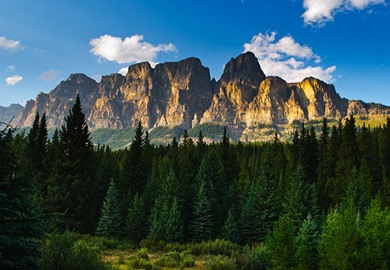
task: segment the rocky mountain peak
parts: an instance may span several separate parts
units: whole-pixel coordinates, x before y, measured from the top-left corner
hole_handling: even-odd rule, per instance
[[[189,129],[201,124],[224,125],[229,127],[236,137],[249,138],[264,125],[281,128],[289,125],[296,120],[303,121],[319,119],[323,117],[339,119],[352,113],[361,115],[382,114],[390,114],[390,108],[382,105],[342,99],[336,91],[334,86],[312,77],[305,78],[302,82],[289,83],[278,77],[266,77],[254,53],[248,52],[230,60],[225,66],[223,74],[219,80],[211,79],[209,69],[203,66],[199,58],[191,57],[180,61],[157,64],[153,69],[148,61],[129,66],[126,77],[116,73],[102,77],[99,83],[83,74],[72,74],[48,94],[40,93],[35,100],[28,101],[24,109],[14,119],[13,125],[21,127],[30,126],[37,111],[41,113],[45,112],[48,118],[48,128],[60,127],[73,104],[78,93],[80,96],[86,118],[91,129],[109,128],[122,129],[136,126],[140,120],[146,129],[161,127]]]
[[[244,84],[250,84],[259,85],[266,77],[260,66],[258,60],[255,55],[251,52],[247,52],[240,55],[236,58],[232,58],[225,66],[223,74],[221,78],[221,82],[236,82]]]

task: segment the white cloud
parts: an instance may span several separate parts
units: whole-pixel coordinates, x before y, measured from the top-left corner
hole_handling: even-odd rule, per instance
[[[6,50],[15,50],[20,48],[20,41],[19,41],[8,39],[4,36],[0,36],[0,48],[2,48]]]
[[[11,65],[7,67],[6,70],[8,72],[10,72],[14,70],[16,68],[12,65]]]
[[[332,66],[327,68],[318,65],[321,61],[320,57],[314,53],[312,49],[308,46],[297,43],[292,36],[285,36],[278,40],[276,38],[276,32],[272,32],[264,34],[260,33],[252,38],[251,42],[244,44],[244,51],[250,51],[254,53],[258,59],[264,72],[268,76],[279,76],[289,82],[297,82],[302,80],[307,77],[312,76],[331,83],[334,79],[332,73],[336,70],[336,66]]]
[[[303,7],[306,9],[302,16],[304,19],[305,24],[315,26],[324,26],[327,22],[335,20],[334,19],[335,14],[347,10],[362,10],[370,6],[378,4],[385,4],[385,0],[304,0]]]
[[[60,72],[59,70],[51,69],[46,71],[44,71],[40,76],[39,74],[39,79],[43,80],[44,81],[53,81],[58,79],[60,74]]]
[[[120,64],[127,63],[136,63],[146,61],[153,61],[157,56],[158,52],[173,52],[177,51],[175,45],[171,43],[167,44],[159,44],[156,46],[142,40],[145,38],[141,35],[134,35],[130,37],[126,37],[123,41],[120,37],[115,37],[108,35],[104,35],[100,37],[90,40],[90,44],[92,47],[91,52],[100,57],[107,60],[116,62]]]
[[[120,74],[124,76],[126,76],[128,72],[128,67],[123,67],[125,68],[121,68],[118,72]]]
[[[16,84],[20,82],[21,80],[22,82],[23,77],[19,75],[15,75],[10,77],[9,77],[5,79],[5,80],[7,84],[7,85],[11,86]]]

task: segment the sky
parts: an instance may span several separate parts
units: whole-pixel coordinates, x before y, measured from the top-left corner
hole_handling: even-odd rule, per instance
[[[227,62],[245,51],[254,52],[266,76],[279,76],[289,82],[300,81],[306,77],[312,76],[333,84],[341,97],[390,105],[390,0],[189,0],[184,1],[170,0],[0,0],[0,106],[8,106],[12,103],[25,104],[27,100],[34,99],[39,92],[47,93],[73,73],[83,73],[99,82],[102,75],[126,72],[128,66],[139,62],[148,61],[153,65],[169,61],[177,61],[190,57],[198,57],[210,70],[211,76],[219,79]]]

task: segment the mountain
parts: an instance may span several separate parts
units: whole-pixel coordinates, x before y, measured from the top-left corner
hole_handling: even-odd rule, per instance
[[[10,106],[6,107],[0,106],[0,122],[7,123],[7,124],[10,122],[12,118],[16,116],[23,110],[23,106],[19,104],[11,104]]]
[[[82,74],[72,74],[67,80],[62,82],[48,94],[40,93],[35,100],[30,100],[12,123],[21,127],[30,126],[37,111],[46,112],[49,128],[59,127],[63,122],[64,117],[73,104],[78,93],[91,130],[106,129],[120,130],[134,127],[140,120],[146,129],[158,130],[165,129],[193,129],[205,126],[228,126],[234,138],[244,140],[253,140],[254,133],[259,132],[260,128],[268,127],[284,136],[291,125],[297,121],[315,121],[323,118],[340,119],[348,115],[390,115],[390,107],[378,104],[341,98],[333,86],[313,77],[305,78],[302,82],[289,83],[278,77],[266,77],[253,53],[247,52],[230,60],[225,66],[223,74],[219,80],[211,79],[209,69],[203,66],[200,60],[192,57],[176,62],[170,62],[159,64],[152,68],[148,61],[129,66],[127,75],[114,74],[103,76],[99,83]]]

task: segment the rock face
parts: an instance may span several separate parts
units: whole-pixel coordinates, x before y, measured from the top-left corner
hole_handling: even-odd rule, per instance
[[[2,122],[8,124],[12,118],[17,116],[23,109],[23,106],[19,104],[11,104],[10,106],[6,107],[0,106],[0,122]]]
[[[62,82],[48,94],[40,93],[35,100],[30,100],[12,123],[22,127],[31,125],[37,111],[47,113],[49,128],[58,127],[63,124],[64,118],[75,101],[75,97],[79,93],[88,124],[93,129],[107,128],[122,129],[135,126],[140,120],[146,129],[162,126],[189,129],[200,124],[209,123],[228,126],[239,133],[261,125],[282,125],[289,124],[296,120],[311,120],[325,117],[338,119],[351,114],[357,115],[390,114],[390,108],[382,105],[352,100],[342,99],[337,93],[334,86],[312,77],[307,78],[298,83],[289,83],[278,77],[266,77],[253,53],[247,52],[229,61],[225,66],[223,74],[217,82],[210,78],[209,69],[203,66],[198,58],[190,58],[177,62],[170,62],[156,65],[154,69],[146,62],[129,66],[127,75],[113,74],[103,77],[99,83],[82,74],[72,74],[67,80]],[[7,114],[1,113],[0,117]]]

